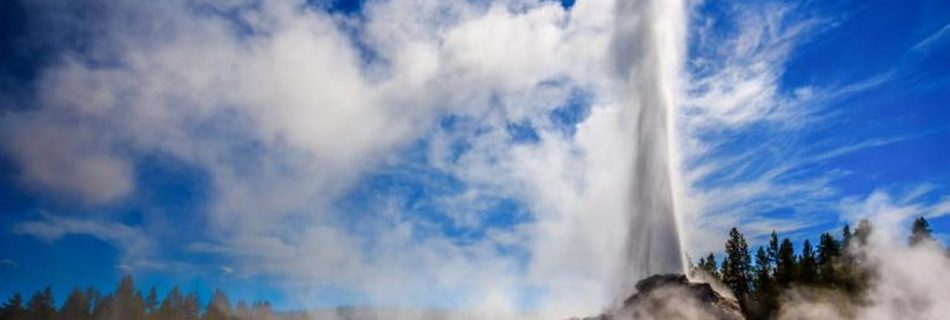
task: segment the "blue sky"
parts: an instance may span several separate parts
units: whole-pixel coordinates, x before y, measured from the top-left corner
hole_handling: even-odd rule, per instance
[[[0,29],[0,263],[0,297],[52,285],[60,302],[73,285],[110,289],[122,274],[133,273],[142,288],[179,286],[205,294],[220,286],[235,299],[270,300],[283,309],[357,304],[479,307],[484,295],[511,302],[515,309],[533,309],[576,292],[600,292],[611,273],[623,210],[624,181],[615,181],[630,150],[624,140],[623,97],[610,70],[611,1],[461,1],[427,5],[415,0],[319,2],[274,5],[249,2],[186,1],[155,5],[90,0],[67,4],[28,1],[4,3]],[[928,216],[939,240],[950,241],[950,3],[943,0],[806,2],[710,1],[688,5],[675,121],[680,213],[685,250],[693,256],[720,249],[727,229],[737,224],[758,245],[773,228],[796,240],[810,238],[889,208],[900,212],[903,227],[916,215]],[[600,296],[575,302],[582,311]]]

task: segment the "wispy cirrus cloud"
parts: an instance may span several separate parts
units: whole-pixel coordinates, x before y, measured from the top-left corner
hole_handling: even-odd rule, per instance
[[[950,36],[950,25],[945,25],[938,30],[912,46],[911,50],[917,51],[921,51],[928,50],[930,46],[936,45],[942,41],[946,41],[946,37]]]
[[[162,268],[161,263],[157,263],[151,259],[159,248],[157,243],[141,228],[107,220],[70,217],[44,213],[41,219],[33,221],[19,223],[13,226],[11,231],[16,234],[26,235],[38,238],[50,243],[55,242],[67,236],[89,236],[107,243],[119,249],[124,257],[118,264],[125,265],[134,265],[141,268]]]
[[[917,135],[858,138],[849,141],[836,136],[805,142],[804,138],[819,129],[841,121],[842,112],[834,107],[852,97],[874,90],[894,80],[898,73],[888,70],[858,81],[820,86],[804,83],[791,88],[782,79],[797,49],[835,28],[842,21],[826,17],[804,5],[768,2],[744,6],[724,5],[725,17],[695,19],[692,34],[696,35],[687,71],[690,85],[678,120],[682,163],[681,173],[684,185],[679,196],[679,204],[685,223],[693,255],[720,250],[718,245],[729,228],[739,225],[747,228],[752,238],[764,237],[773,229],[790,234],[839,220],[835,213],[842,193],[833,184],[852,174],[849,170],[827,165],[839,158],[915,139]]]

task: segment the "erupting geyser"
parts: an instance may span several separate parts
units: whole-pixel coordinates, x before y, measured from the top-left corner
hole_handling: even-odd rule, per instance
[[[621,295],[630,294],[636,281],[652,274],[684,273],[684,266],[676,217],[671,174],[671,117],[675,103],[677,83],[682,62],[685,24],[684,3],[679,0],[631,0],[617,2],[616,31],[613,46],[617,70],[623,78],[629,111],[627,119],[633,126],[631,141],[635,146],[629,199],[627,204],[629,215],[629,233],[625,244],[627,256],[621,269],[620,284]]]

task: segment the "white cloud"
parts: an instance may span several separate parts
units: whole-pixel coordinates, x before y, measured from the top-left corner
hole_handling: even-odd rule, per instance
[[[682,110],[676,120],[682,184],[677,189],[677,203],[686,236],[686,249],[692,256],[719,250],[727,230],[735,225],[782,225],[804,227],[801,223],[753,218],[761,212],[784,205],[803,204],[802,194],[813,201],[823,196],[826,178],[786,183],[778,182],[781,177],[797,166],[797,162],[789,160],[784,150],[767,145],[726,153],[721,152],[739,132],[760,123],[776,124],[769,127],[773,136],[787,135],[784,128],[792,128],[812,111],[805,109],[805,103],[815,98],[811,88],[800,88],[795,95],[782,94],[778,81],[784,71],[784,66],[793,49],[815,31],[817,19],[793,16],[793,7],[771,3],[764,3],[741,8],[732,7],[725,23],[701,16],[695,11],[690,41],[695,44],[687,68],[687,86]],[[776,155],[775,166],[769,167],[761,162]],[[754,237],[767,230],[751,230]]]
[[[894,72],[885,72],[857,82],[840,85],[785,87],[779,82],[795,49],[838,23],[796,5],[768,2],[749,6],[724,8],[731,14],[719,18],[696,15],[693,28],[695,49],[691,54],[688,67],[688,86],[682,112],[677,120],[683,184],[677,196],[688,251],[694,255],[720,251],[729,228],[739,226],[752,239],[762,239],[774,229],[791,233],[816,225],[837,221],[837,217],[827,213],[835,210],[840,191],[833,186],[834,181],[854,173],[825,165],[828,161],[867,150],[905,141],[913,136],[874,138],[861,141],[838,141],[833,137],[802,144],[803,133],[836,120],[832,106],[846,98],[880,86],[893,78]],[[789,211],[775,216],[762,215],[777,210]]]
[[[485,310],[519,311],[527,289],[543,292],[543,308],[556,315],[592,314],[610,300],[612,281],[619,272],[628,219],[629,162],[635,151],[625,140],[633,133],[627,83],[616,74],[614,0],[579,1],[568,13],[555,1],[502,1],[486,4],[457,1],[396,0],[366,3],[362,19],[327,14],[298,2],[169,1],[157,3],[98,2],[104,13],[91,21],[77,17],[67,4],[41,1],[30,5],[54,23],[49,29],[59,31],[67,25],[93,34],[82,50],[65,50],[42,73],[31,109],[0,118],[2,145],[22,169],[24,184],[49,192],[77,198],[93,210],[135,198],[137,157],[153,154],[166,155],[207,172],[211,188],[209,209],[193,219],[196,237],[161,248],[213,256],[241,276],[268,275],[290,290],[305,290],[314,285],[340,286],[382,303],[438,304],[439,292],[458,298],[458,304]],[[459,178],[470,192],[443,204],[446,214],[461,225],[485,228],[475,209],[487,197],[512,198],[523,204],[533,216],[511,229],[493,229],[484,240],[466,241],[423,233],[426,222],[401,212],[394,199],[371,198],[368,212],[341,212],[333,205],[369,172],[399,160],[398,154],[419,139],[430,142],[425,164]],[[122,247],[127,241],[168,236],[172,221],[143,229],[109,222],[52,215],[20,226],[22,233],[55,240],[65,234],[88,234]],[[590,114],[570,136],[549,114],[554,108],[567,104],[578,91],[591,98]],[[469,137],[438,128],[437,120],[449,114],[474,120],[478,128]],[[506,130],[508,123],[527,123],[540,137],[536,144],[513,143]],[[527,261],[499,251],[497,245],[513,245],[527,252]],[[122,264],[133,268],[151,261],[130,251]],[[456,158],[451,146],[455,139],[465,139],[471,147]],[[662,46],[682,45],[664,35]]]
[[[914,45],[910,50],[918,51],[927,50],[931,47],[940,43],[946,37],[950,34],[950,24],[944,26],[935,32],[929,35],[925,38]]]
[[[156,252],[156,243],[141,228],[129,226],[121,223],[81,218],[72,218],[43,213],[43,218],[36,221],[24,222],[14,225],[12,231],[16,234],[33,236],[48,242],[53,242],[59,240],[68,235],[84,235],[93,237],[120,249],[125,256],[123,264],[127,265],[131,263],[139,267],[157,267],[146,259]]]
[[[792,117],[799,116],[802,110],[795,110],[809,97],[810,87],[799,88],[791,95],[782,93],[777,83],[784,71],[785,62],[794,48],[813,34],[819,25],[828,22],[813,18],[802,18],[795,15],[793,6],[774,3],[763,3],[740,9],[734,8],[734,15],[726,18],[736,23],[735,30],[717,31],[712,17],[702,17],[696,28],[700,39],[694,39],[699,45],[689,67],[692,71],[686,100],[684,121],[688,131],[709,129],[741,127],[760,121],[787,121]]]
[[[14,229],[16,233],[33,235],[46,241],[54,241],[71,234],[88,234],[100,239],[117,245],[124,243],[128,244],[140,242],[136,240],[141,238],[141,232],[135,228],[123,224],[106,222],[107,223],[98,222],[87,220],[80,220],[63,218],[50,215],[46,215],[45,219],[40,221],[24,223],[19,225]]]

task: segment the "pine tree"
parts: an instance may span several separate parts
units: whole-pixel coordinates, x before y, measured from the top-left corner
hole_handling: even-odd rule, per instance
[[[235,317],[240,320],[247,320],[251,318],[251,313],[247,303],[243,300],[241,300],[236,303],[234,314]]]
[[[725,246],[726,256],[723,261],[722,266],[722,279],[725,284],[731,288],[742,305],[746,304],[750,291],[749,286],[751,261],[749,253],[748,246],[744,237],[736,228],[732,228],[729,237]]]
[[[773,269],[771,259],[766,249],[760,246],[757,251],[755,257],[756,262],[755,275],[753,281],[753,286],[756,303],[756,307],[751,318],[760,319],[767,319],[777,307],[777,296],[771,272]]]
[[[928,241],[934,241],[931,230],[927,221],[924,217],[917,217],[912,226],[912,232],[910,237],[909,242],[911,246],[915,246],[923,242]]]
[[[818,267],[819,279],[821,283],[828,286],[835,285],[838,281],[836,273],[836,264],[841,254],[839,244],[832,235],[828,233],[825,233],[820,236],[820,240],[818,248]]]
[[[183,307],[184,303],[184,299],[179,288],[175,286],[167,293],[164,299],[161,303],[158,309],[156,318],[164,320],[169,319],[183,319],[184,317]]]
[[[182,306],[183,316],[182,320],[200,320],[200,304],[199,299],[197,293],[193,292],[185,296],[183,305]]]
[[[872,231],[872,226],[868,220],[862,218],[859,222],[856,228],[855,228],[853,236],[857,241],[857,245],[862,246],[866,245],[870,235]]]
[[[251,311],[252,319],[257,320],[269,320],[273,318],[271,306],[269,302],[265,301],[258,301],[260,302],[255,302],[253,306]]]
[[[87,292],[77,287],[73,289],[62,306],[59,312],[59,320],[90,320],[92,316],[91,304]]]
[[[849,249],[851,242],[853,234],[851,232],[850,227],[848,224],[844,224],[846,225],[842,228],[842,235],[841,246],[842,252],[847,252]]]
[[[779,243],[778,237],[776,232],[774,229],[771,233],[767,250],[767,254],[771,264],[773,265],[777,264],[778,259]]]
[[[701,262],[699,266],[698,265],[699,269],[716,278],[719,279],[720,275],[719,275],[717,262],[714,254],[710,253],[706,259],[701,259]]]
[[[99,304],[102,297],[99,291],[92,287],[87,287],[85,290],[85,295],[87,298],[89,306],[89,309],[91,313],[94,311],[96,305]]]
[[[794,247],[791,241],[787,238],[784,238],[778,250],[775,275],[774,274],[776,282],[781,288],[788,288],[795,279],[796,278],[797,270],[796,258],[794,254]]]
[[[36,292],[32,297],[27,308],[27,313],[30,319],[55,319],[57,315],[55,308],[54,296],[50,287],[46,287],[44,290]]]
[[[114,319],[112,311],[115,307],[114,306],[114,297],[110,294],[108,294],[99,298],[94,305],[93,310],[93,320],[110,320]]]
[[[225,293],[217,289],[213,293],[211,300],[208,305],[205,313],[202,319],[205,320],[227,320],[231,318],[230,302]]]
[[[765,249],[760,246],[757,251],[755,257],[756,264],[755,265],[755,275],[753,281],[753,289],[757,292],[766,292],[771,286],[772,279],[771,274],[771,261]]]
[[[139,291],[135,290],[134,281],[131,275],[126,275],[121,279],[113,296],[112,303],[108,311],[111,316],[118,319],[137,320],[145,320],[145,306],[144,299]]]
[[[813,248],[809,240],[804,241],[799,270],[799,281],[804,284],[813,284],[817,282],[817,262]]]
[[[12,295],[0,311],[0,318],[7,320],[27,320],[28,316],[27,311],[24,305],[23,299],[20,293],[16,293]]]
[[[856,284],[858,278],[857,271],[855,264],[856,259],[855,256],[860,252],[852,247],[857,245],[853,240],[857,232],[852,232],[849,225],[847,223],[842,229],[841,251],[839,260],[840,264],[839,271],[837,275],[838,281],[845,291],[851,294],[856,293],[858,285]]]
[[[147,314],[147,318],[153,319],[157,311],[159,305],[158,296],[156,288],[152,286],[149,291],[148,295],[145,298],[144,303],[145,313]]]

